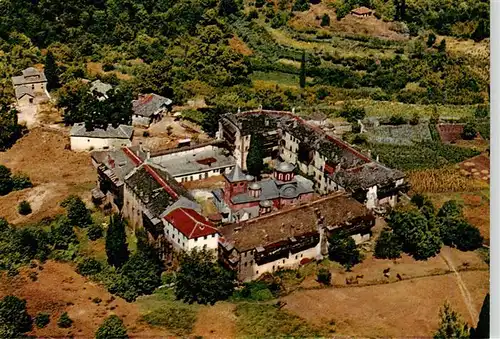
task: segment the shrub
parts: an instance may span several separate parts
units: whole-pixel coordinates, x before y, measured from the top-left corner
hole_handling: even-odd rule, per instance
[[[36,317],[35,318],[35,325],[39,328],[43,328],[47,326],[49,324],[50,320],[50,315],[46,313],[38,313]]]
[[[114,69],[114,65],[111,63],[104,63],[103,66],[103,71],[108,72],[108,71],[112,71]]]
[[[427,47],[429,47],[429,48],[433,46],[436,41],[436,36],[435,34],[431,32],[428,37],[427,42]]]
[[[274,297],[267,283],[263,281],[255,281],[251,282],[245,283],[243,288],[233,293],[232,299],[237,300],[265,301],[273,299]]]
[[[329,26],[330,24],[330,19],[329,15],[325,13],[325,15],[324,13],[321,19],[321,23],[320,25],[324,27],[325,26]]]
[[[475,138],[477,134],[476,126],[474,123],[470,123],[470,122],[464,126],[462,134],[462,138],[466,140],[471,140]]]
[[[258,14],[257,10],[253,9],[251,9],[247,17],[249,21],[250,20],[258,18]]]
[[[76,271],[80,274],[84,276],[94,275],[99,273],[101,272],[103,268],[101,263],[95,259],[93,258],[87,258],[82,261],[78,263]]]
[[[376,258],[385,259],[395,259],[401,257],[402,248],[402,244],[399,238],[389,229],[384,229],[377,240],[375,247],[374,253]]]
[[[412,117],[409,122],[411,126],[412,125],[418,125],[419,121],[419,117],[418,113],[414,113],[412,116]]]
[[[73,322],[73,320],[68,316],[67,312],[64,312],[59,318],[57,323],[58,327],[63,328],[68,328],[72,326]]]
[[[27,215],[33,212],[32,211],[30,204],[26,201],[21,201],[18,206],[18,210],[19,214],[23,215]]]
[[[92,241],[94,241],[103,237],[104,233],[103,227],[100,225],[94,223],[90,225],[87,230],[87,234],[88,238]]]
[[[390,117],[389,122],[390,125],[403,125],[407,123],[406,119],[401,115],[394,115]]]
[[[320,268],[320,269],[317,274],[317,281],[325,285],[330,285],[331,283],[332,273],[326,268]]]
[[[150,132],[148,131],[144,131],[143,133],[143,137],[149,137],[150,136]]]
[[[265,0],[256,0],[255,3],[255,7],[259,8],[263,7],[266,2]]]
[[[489,106],[487,105],[478,105],[475,110],[474,113],[474,117],[480,119],[488,117],[489,113]]]
[[[105,319],[96,332],[95,337],[97,339],[128,339],[127,331],[122,321],[117,315],[112,315]]]
[[[351,123],[355,123],[359,120],[363,120],[366,115],[365,109],[362,107],[355,107],[348,104],[346,106],[345,104],[339,114],[340,117],[346,118],[347,121]]]
[[[32,317],[27,313],[26,306],[26,300],[10,295],[9,295],[0,300],[0,335],[4,338],[13,338],[22,337],[22,334],[31,330],[32,328]]]
[[[15,191],[33,187],[33,185],[31,181],[27,175],[23,174],[16,174],[11,177],[12,185],[12,189]]]
[[[75,195],[71,195],[62,202],[61,206],[65,208],[67,212],[67,216],[71,223],[76,226],[85,227],[91,224],[92,221],[90,211],[86,207],[85,203],[83,202],[81,198]]]

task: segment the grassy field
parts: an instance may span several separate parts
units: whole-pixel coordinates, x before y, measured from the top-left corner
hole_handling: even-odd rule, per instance
[[[279,72],[270,72],[254,71],[250,77],[253,82],[263,82],[267,84],[276,84],[282,86],[290,87],[294,87],[299,88],[299,76],[292,74],[285,73]]]

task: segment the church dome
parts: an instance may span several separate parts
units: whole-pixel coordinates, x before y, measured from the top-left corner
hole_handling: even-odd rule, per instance
[[[260,190],[261,188],[261,187],[257,182],[253,182],[253,183],[249,185],[249,189],[254,190]]]
[[[280,172],[285,173],[293,172],[293,171],[295,168],[295,166],[287,162],[283,162],[278,165],[276,170]]]
[[[245,178],[246,178],[247,182],[248,180],[249,182],[254,180],[254,177],[251,175],[247,174]]]
[[[264,200],[262,201],[258,204],[262,207],[267,208],[272,207],[272,202],[268,200]]]

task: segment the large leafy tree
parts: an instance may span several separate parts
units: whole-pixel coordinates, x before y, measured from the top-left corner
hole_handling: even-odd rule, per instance
[[[438,254],[442,245],[438,227],[436,225],[434,219],[427,219],[420,211],[414,210],[410,210],[408,211],[392,211],[388,219],[388,224],[403,243],[403,250],[411,255],[418,260],[425,260]]]
[[[401,256],[402,249],[402,245],[401,241],[398,236],[393,233],[390,229],[384,229],[377,240],[374,251],[376,258],[385,259],[395,259]]]
[[[235,273],[226,269],[216,262],[213,253],[207,250],[199,250],[195,249],[190,252],[182,253],[180,261],[180,268],[177,274],[175,285],[175,294],[177,298],[190,303],[196,302],[202,304],[213,304],[219,300],[227,299],[233,292],[235,284]]]
[[[246,162],[248,173],[256,177],[260,177],[262,171],[264,167],[264,161],[263,163],[264,155],[264,150],[263,139],[262,141],[263,136],[259,134],[255,133],[251,137],[249,150],[247,156]]]
[[[106,238],[105,242],[106,252],[109,264],[117,267],[121,267],[128,260],[129,256],[129,252],[126,240],[125,225],[125,221],[120,214],[115,214],[110,217],[110,222],[106,234]]]
[[[64,250],[68,249],[70,245],[78,243],[78,240],[75,231],[74,231],[72,222],[65,216],[59,219],[51,228],[51,240],[55,249],[59,249]]]
[[[80,197],[75,195],[71,195],[62,202],[61,205],[62,207],[66,208],[68,218],[72,224],[76,226],[85,227],[91,224],[92,222],[90,211],[87,209],[85,204]]]
[[[459,339],[469,339],[469,331],[467,326],[461,319],[457,312],[454,311],[449,304],[450,303],[446,303],[440,311],[440,324],[438,329],[434,335],[434,339],[448,339],[452,338]]]
[[[127,331],[124,325],[122,320],[116,315],[111,315],[105,319],[96,332],[95,337],[97,339],[128,339]]]
[[[9,295],[0,300],[0,338],[17,338],[22,337],[22,335],[32,329],[32,317],[27,313],[26,306],[26,301],[15,296]]]
[[[355,265],[361,262],[361,256],[360,252],[355,243],[354,239],[345,232],[342,231],[333,233],[328,239],[329,245],[329,255],[330,259],[337,262],[341,264],[349,270]]]

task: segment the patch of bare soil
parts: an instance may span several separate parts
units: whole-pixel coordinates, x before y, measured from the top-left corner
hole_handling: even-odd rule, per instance
[[[90,189],[94,186],[97,179],[97,175],[91,163],[89,153],[75,153],[64,147],[70,143],[65,131],[47,128],[37,127],[22,138],[11,148],[5,152],[0,152],[0,164],[7,166],[14,173],[22,172],[29,176],[35,187],[11,193],[6,196],[0,197],[0,215],[5,217],[12,223],[36,221],[48,216],[52,216],[62,211],[59,204],[68,194],[79,194],[88,199]],[[20,200],[26,200],[32,203],[33,213],[25,217],[21,217],[17,212],[16,207]]]
[[[50,324],[45,328],[39,329],[35,326],[30,334],[39,337],[61,337],[74,336],[84,338],[90,338],[94,337],[95,332],[104,319],[109,315],[116,314],[123,320],[131,337],[165,337],[166,333],[160,329],[152,328],[138,322],[140,315],[138,305],[126,301],[118,297],[114,297],[102,287],[77,274],[69,264],[49,261],[43,265],[43,270],[26,268],[18,276],[8,279],[4,273],[0,278],[0,298],[11,294],[27,300],[28,313],[33,316],[40,312],[50,313]],[[69,316],[74,322],[71,328],[65,329],[57,327],[57,320],[63,312],[68,312]],[[37,281],[32,281],[27,275],[31,272],[37,272]]]
[[[371,286],[344,288],[331,288],[312,290],[300,290],[282,298],[287,304],[285,308],[310,322],[320,324],[328,321],[335,320],[338,335],[352,335],[358,337],[373,337],[377,336],[392,337],[430,337],[437,328],[439,320],[439,310],[447,299],[469,325],[475,326],[477,319],[471,319],[467,305],[457,284],[457,277],[453,274],[429,277],[402,281],[395,283]],[[480,310],[484,297],[489,290],[489,272],[485,271],[460,272],[462,279],[470,292],[476,310]]]
[[[204,306],[200,308],[194,328],[193,335],[205,338],[211,338],[215,339],[224,338],[236,338],[236,327],[235,325],[236,317],[234,313],[235,305],[230,303],[223,302],[219,302],[212,306]]]
[[[234,51],[243,55],[248,56],[253,54],[253,52],[242,40],[235,36],[233,36],[229,41],[229,45]]]
[[[349,14],[338,22],[336,19],[335,9],[323,3],[310,6],[310,10],[303,12],[298,12],[294,18],[290,21],[290,26],[291,26],[297,29],[308,27],[327,29],[334,32],[350,34],[355,34],[368,35],[376,37],[394,40],[404,40],[409,39],[404,35],[399,33],[394,30],[394,24],[390,22],[385,22],[373,16],[369,17],[361,18],[356,17]],[[328,14],[331,18],[329,27],[320,27],[321,19],[316,18],[322,18],[323,14]]]

